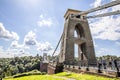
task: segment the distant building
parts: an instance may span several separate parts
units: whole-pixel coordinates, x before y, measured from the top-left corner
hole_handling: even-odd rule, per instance
[[[41,62],[40,63],[40,71],[43,72],[47,72],[48,63],[49,63],[47,56],[47,53],[43,53],[43,58]]]

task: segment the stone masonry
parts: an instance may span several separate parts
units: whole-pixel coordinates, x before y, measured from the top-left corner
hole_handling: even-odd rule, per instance
[[[78,60],[79,58],[78,65],[81,66],[79,65],[83,66],[83,65],[85,66],[96,65],[96,61],[94,49],[93,42],[91,34],[88,23],[87,19],[86,18],[85,19],[86,15],[81,15],[73,16],[80,13],[81,11],[76,10],[68,9],[64,16],[65,20],[64,29],[63,35],[61,43],[61,48],[59,56],[59,62],[60,62],[65,64],[74,65],[74,60],[75,56],[73,55],[75,55],[74,50],[74,44],[77,44],[78,46]],[[75,37],[74,32],[75,30],[77,33],[77,37]]]

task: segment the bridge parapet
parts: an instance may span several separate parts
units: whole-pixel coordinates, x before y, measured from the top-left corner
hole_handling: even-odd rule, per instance
[[[104,69],[100,69],[100,72],[99,69],[96,67],[83,67],[71,65],[64,65],[64,71],[70,71],[78,73],[82,73],[80,72],[86,73],[98,75],[112,77],[120,77],[120,72],[118,72],[114,70]]]

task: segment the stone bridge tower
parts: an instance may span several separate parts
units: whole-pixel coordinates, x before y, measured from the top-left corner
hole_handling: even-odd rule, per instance
[[[75,64],[75,55],[74,51],[75,51],[74,45],[77,44],[78,48],[78,60],[77,65],[82,66],[95,65],[96,63],[96,61],[94,49],[93,42],[91,34],[88,23],[87,19],[85,18],[86,16],[86,14],[82,15],[73,16],[82,12],[77,10],[68,9],[64,16],[65,20],[64,29],[63,35],[61,43],[61,48],[59,56],[59,62],[66,64],[72,65]],[[75,37],[74,31],[76,31],[77,37]]]

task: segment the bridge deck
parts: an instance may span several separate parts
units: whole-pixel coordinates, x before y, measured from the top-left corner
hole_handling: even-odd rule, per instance
[[[71,72],[82,73],[80,72],[91,74],[99,75],[109,77],[120,77],[120,72],[115,71],[117,70],[104,69],[100,69],[100,70],[96,67],[82,67],[70,65],[64,65],[64,71],[73,71]]]
[[[69,71],[77,73],[82,73],[80,72],[85,73],[97,75],[109,77],[120,77],[120,72],[115,71],[117,70],[104,69],[100,69],[100,70],[96,67],[82,67],[70,65],[54,64],[49,64],[48,67],[48,74],[53,74],[58,73],[64,71]]]

